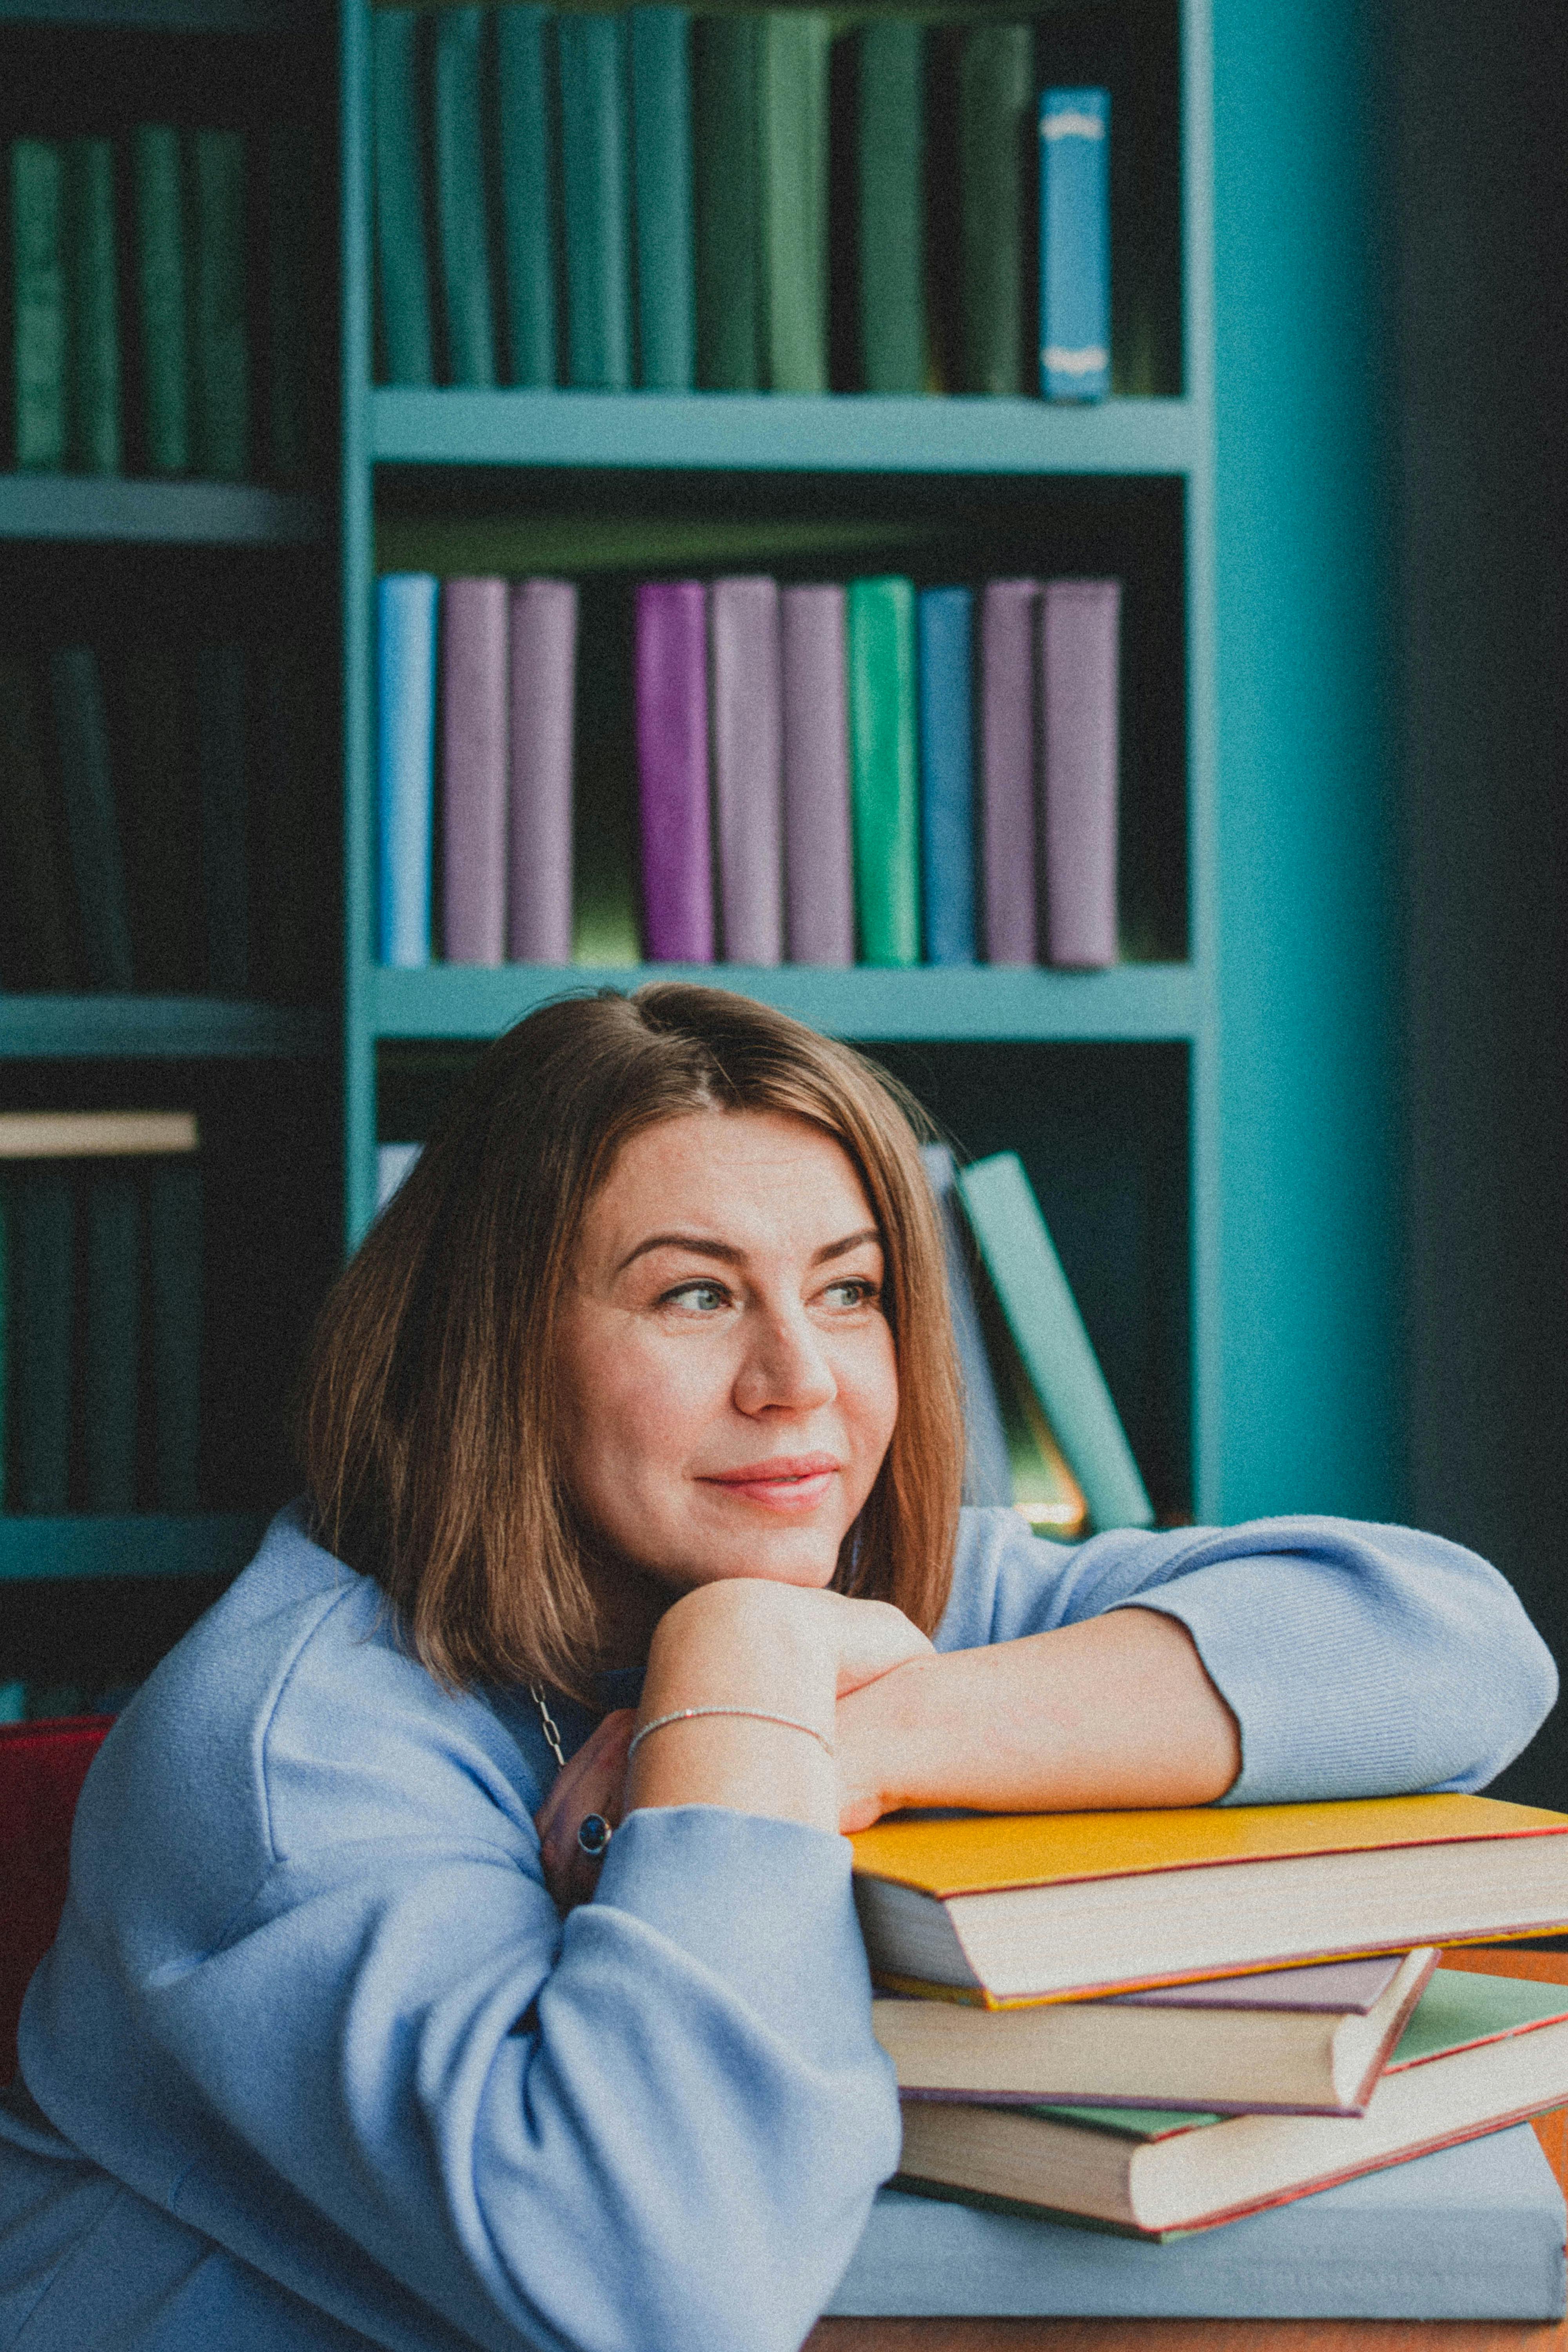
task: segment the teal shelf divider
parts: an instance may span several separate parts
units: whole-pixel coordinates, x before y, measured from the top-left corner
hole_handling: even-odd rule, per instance
[[[311,1058],[326,1055],[332,1044],[335,1024],[326,1013],[240,1001],[207,998],[39,994],[0,996],[0,1059],[60,1059]]]
[[[190,1517],[162,1516],[30,1517],[0,1516],[0,1582],[115,1577],[234,1577],[254,1554],[268,1523],[266,1514],[216,1514]]]
[[[166,31],[269,33],[286,29],[295,10],[290,0],[0,0],[0,22],[50,26]]]
[[[240,548],[308,545],[323,537],[324,517],[321,500],[302,493],[279,491],[258,484],[188,480],[152,480],[116,477],[0,473],[0,539],[205,546]]]

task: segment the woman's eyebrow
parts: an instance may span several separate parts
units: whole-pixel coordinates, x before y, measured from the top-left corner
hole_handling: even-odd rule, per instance
[[[678,1248],[731,1265],[742,1264],[745,1252],[712,1237],[696,1234],[668,1233],[651,1235],[637,1244],[615,1267],[616,1276],[642,1255],[663,1247]],[[881,1234],[876,1227],[867,1227],[830,1243],[815,1252],[810,1263],[815,1266],[837,1258],[866,1244],[881,1244]]]

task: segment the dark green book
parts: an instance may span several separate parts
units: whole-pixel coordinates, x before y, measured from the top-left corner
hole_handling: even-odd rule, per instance
[[[1030,346],[1028,291],[1032,282],[1030,230],[1036,146],[1033,27],[1025,24],[984,24],[971,28],[963,39],[959,72],[959,148],[961,231],[962,389],[970,393],[1018,396],[1034,387],[1037,373]]]
[[[245,996],[250,988],[250,864],[248,845],[247,649],[239,643],[198,647],[195,672],[195,739],[200,814],[201,868],[206,989],[216,995]]]
[[[77,471],[114,474],[121,468],[121,369],[116,251],[115,154],[110,139],[78,138],[67,145],[68,458]]]
[[[190,298],[180,134],[172,124],[142,124],[135,127],[131,137],[137,327],[139,341],[142,460],[148,471],[160,475],[183,475],[190,467],[188,320]]]
[[[694,29],[694,98],[698,381],[706,389],[755,391],[761,387],[760,210],[760,17],[739,14],[701,18]]]
[[[925,383],[925,324],[924,153],[925,64],[923,26],[912,20],[892,19],[865,25],[858,37],[857,129],[858,173],[858,319],[862,384],[875,394],[919,394]]]
[[[623,23],[617,16],[574,14],[558,16],[556,27],[560,78],[567,331],[567,382],[575,388],[618,391],[630,388],[633,381],[628,97]]]
[[[395,384],[429,385],[434,383],[432,317],[418,69],[421,15],[410,9],[373,9],[369,16],[372,44],[375,242],[382,345],[387,380]]]
[[[331,982],[323,949],[331,935],[331,902],[322,893],[322,877],[334,869],[318,763],[311,758],[315,672],[307,646],[292,637],[265,641],[252,649],[255,687],[251,700],[252,838],[257,880],[251,932],[254,991],[279,1002],[308,1002],[324,995]]]
[[[203,982],[199,890],[200,812],[195,790],[189,648],[165,640],[142,640],[131,648],[119,679],[117,742],[121,755],[121,824],[131,917],[132,965],[140,987],[153,994],[200,992]]]
[[[30,665],[18,655],[0,654],[0,983],[19,992],[68,990],[81,985],[82,976],[66,850],[58,822],[58,795],[45,768],[35,678]]]
[[[55,142],[20,138],[10,147],[16,465],[22,469],[57,470],[64,466],[67,442],[67,334],[64,182],[61,149]]]
[[[515,0],[497,11],[496,24],[501,239],[509,381],[522,387],[551,387],[557,383],[557,298],[559,236],[553,128],[554,37],[549,10],[531,0]]]
[[[695,227],[692,164],[690,11],[683,7],[647,5],[630,11],[630,28],[639,381],[647,389],[690,390],[695,381],[696,350]]]
[[[455,384],[488,388],[497,382],[494,314],[491,292],[481,89],[488,10],[480,5],[444,7],[435,14],[432,89],[437,241],[439,258],[447,380]]]
[[[14,1189],[13,1325],[17,1337],[13,1371],[15,1510],[29,1516],[59,1516],[68,1509],[72,1400],[72,1343],[75,1306],[76,1191],[67,1166],[43,1161],[22,1170]]]
[[[309,131],[298,122],[273,122],[266,131],[267,427],[268,468],[272,480],[283,485],[299,485],[309,473],[312,289],[311,245],[311,154]]]
[[[142,1285],[142,1203],[138,1180],[129,1167],[111,1165],[92,1170],[85,1183],[85,1318],[81,1365],[81,1411],[82,1506],[92,1514],[128,1514],[135,1510]]]
[[[247,152],[244,132],[206,129],[192,133],[190,183],[193,219],[192,443],[195,469],[205,478],[234,480],[246,478],[250,462],[250,376],[247,313]]]
[[[773,9],[760,18],[759,79],[761,279],[763,360],[766,383],[776,392],[819,394],[828,389],[828,78],[831,26],[826,16],[815,11]]]
[[[874,965],[905,966],[918,963],[921,956],[918,756],[915,692],[915,594],[909,579],[881,577],[852,581],[847,591],[847,655],[856,901],[861,961]]]
[[[100,665],[92,648],[79,646],[56,649],[48,657],[48,674],[68,845],[89,988],[127,992],[133,985],[129,905],[111,769],[109,733]]]
[[[150,1326],[155,1508],[165,1513],[193,1513],[200,1507],[200,1455],[204,1300],[204,1232],[202,1172],[195,1159],[173,1158],[152,1165],[147,1197]]]

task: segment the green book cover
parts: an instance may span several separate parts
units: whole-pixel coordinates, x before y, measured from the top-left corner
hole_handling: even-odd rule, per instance
[[[304,124],[274,121],[266,131],[267,421],[268,468],[274,482],[294,486],[307,478],[310,457],[310,332],[313,281],[310,244],[311,196],[310,141]]]
[[[556,196],[553,81],[554,45],[550,12],[535,0],[513,0],[496,16],[500,187],[504,290],[510,383],[521,386],[551,387],[557,382],[557,301],[559,228]]]
[[[89,982],[93,990],[130,992],[134,984],[129,906],[102,679],[96,653],[89,646],[56,647],[47,661],[57,761],[65,820],[65,832]]]
[[[38,698],[33,669],[24,657],[8,652],[0,656],[0,870],[5,880],[5,937],[0,945],[0,978],[6,987],[25,992],[67,990],[81,986],[83,980],[66,849],[60,824],[59,795],[46,774]]]
[[[1085,1499],[1093,1528],[1152,1526],[1153,1511],[1085,1327],[1022,1163],[1012,1152],[981,1160],[958,1173],[960,1195],[1016,1346],[1033,1385],[1038,1403]]]
[[[147,1225],[155,1504],[160,1512],[193,1513],[200,1507],[200,1451],[204,1296],[202,1171],[195,1159],[172,1158],[151,1167],[147,1197]]]
[[[189,182],[193,211],[192,438],[195,470],[205,478],[238,480],[247,476],[250,445],[250,383],[247,321],[247,151],[244,132],[205,128],[191,134]]]
[[[70,140],[66,150],[68,343],[68,457],[73,469],[91,473],[116,474],[121,467],[121,370],[116,253],[115,154],[109,139],[81,138]]]
[[[639,381],[646,389],[690,390],[694,383],[696,316],[691,103],[691,19],[688,8],[646,5],[631,10],[630,24]]]
[[[813,10],[767,10],[759,20],[760,261],[764,381],[775,392],[821,394],[828,389],[828,115],[829,18]]]
[[[140,357],[142,460],[148,471],[159,475],[183,475],[190,467],[188,320],[190,295],[179,131],[169,124],[142,124],[132,132],[136,313]]]
[[[861,961],[873,965],[905,966],[918,963],[921,955],[917,726],[915,706],[915,605],[913,583],[901,577],[854,580],[847,589],[847,659],[856,904]]]
[[[445,7],[436,13],[432,79],[436,211],[448,381],[458,385],[490,387],[497,382],[481,97],[481,82],[488,10],[480,5]]]
[[[573,13],[558,19],[556,30],[560,85],[566,304],[567,381],[575,388],[625,392],[634,382],[629,106],[624,26],[620,17]]]
[[[760,166],[759,81],[761,19],[752,14],[703,17],[696,26],[694,97],[698,377],[703,389],[749,391],[760,389]]]
[[[68,1165],[44,1161],[26,1168],[14,1192],[13,1324],[17,1339],[13,1372],[15,1509],[27,1516],[60,1516],[68,1509],[72,1398],[72,1339],[75,1306],[75,1188]]]
[[[421,13],[408,9],[370,10],[373,87],[375,243],[382,347],[387,380],[395,384],[431,385],[434,376],[429,261],[426,239],[424,153],[420,121],[418,61]]]
[[[136,1497],[138,1374],[141,1352],[142,1215],[138,1180],[128,1167],[110,1165],[91,1171],[86,1181],[85,1248],[86,1314],[81,1369],[82,1504],[90,1513],[121,1515],[134,1511]]]
[[[924,27],[912,20],[892,19],[866,25],[859,34],[858,64],[858,331],[863,386],[874,394],[919,394],[925,386],[924,103],[925,100]]]
[[[65,464],[67,323],[64,255],[64,177],[61,149],[51,142],[22,138],[10,147],[16,463],[22,469],[58,470]]]
[[[1033,27],[1024,24],[985,24],[971,28],[963,39],[959,76],[959,146],[961,226],[962,388],[969,393],[1019,396],[1035,384],[1026,299],[1031,277],[1028,233],[1036,147]]]

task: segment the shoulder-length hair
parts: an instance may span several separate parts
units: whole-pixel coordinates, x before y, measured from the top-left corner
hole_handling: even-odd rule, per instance
[[[836,1570],[837,1590],[891,1601],[926,1632],[935,1629],[952,1578],[963,1464],[963,1417],[938,1214],[919,1155],[918,1133],[930,1126],[911,1097],[855,1052],[753,1001],[710,988],[666,983],[552,1002],[488,1048],[325,1302],[305,1362],[299,1422],[300,1451],[319,1540],[384,1587],[412,1652],[447,1685],[539,1681],[588,1699],[603,1634],[585,1563],[589,1541],[561,1475],[558,1324],[585,1210],[628,1139],[657,1122],[700,1110],[783,1112],[808,1120],[838,1141],[858,1173],[885,1246],[884,1303],[894,1338],[900,1406],[888,1453]]]

